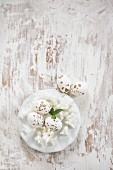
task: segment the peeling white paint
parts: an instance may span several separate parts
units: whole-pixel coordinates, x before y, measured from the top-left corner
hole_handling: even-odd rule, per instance
[[[113,170],[113,164],[113,101],[113,4],[112,0],[103,0],[93,1],[75,0],[67,1],[57,0],[53,1],[27,0],[19,0],[18,2],[13,0],[0,0],[0,22],[1,26],[0,31],[0,104],[0,132],[1,136],[0,145],[0,168],[4,170],[6,169],[17,170],[36,170],[44,170],[47,168],[51,170],[55,169],[78,170]],[[17,118],[18,110],[24,99],[38,89],[55,88],[56,86],[56,76],[60,73],[70,75],[70,78],[74,81],[87,81],[89,84],[89,97],[82,99],[83,100],[77,99],[76,101],[80,108],[82,119],[82,127],[77,141],[74,143],[64,151],[49,155],[44,155],[34,151],[27,147],[25,143],[19,137],[17,122]]]

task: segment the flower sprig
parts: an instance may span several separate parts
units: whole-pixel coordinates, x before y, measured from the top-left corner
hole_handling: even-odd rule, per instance
[[[49,115],[50,114],[52,119],[56,119],[56,115],[60,112],[64,110],[62,109],[60,109],[54,110],[54,108],[50,108],[52,109],[49,111]]]

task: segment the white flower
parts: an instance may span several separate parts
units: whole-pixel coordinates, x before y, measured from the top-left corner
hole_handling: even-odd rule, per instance
[[[52,139],[51,137],[49,142],[53,145],[55,145],[57,142],[57,136],[53,138]]]
[[[58,105],[58,101],[54,96],[50,95],[48,95],[48,98],[52,106],[52,107],[56,107]]]
[[[38,131],[37,134],[36,138],[35,136],[35,141],[39,142],[38,143],[42,145],[46,145],[47,147],[48,143],[52,143],[50,144],[55,145],[56,141],[57,141],[57,137],[54,137],[54,132],[49,130],[46,130],[48,129],[44,127],[42,130],[43,131]]]
[[[61,135],[65,135],[68,136],[69,135],[68,126],[67,127],[66,125],[60,133]]]
[[[76,126],[76,122],[77,123],[76,117],[74,113],[72,113],[66,117],[65,124],[71,126],[73,128],[77,127]]]
[[[76,115],[72,112],[73,113],[67,112],[62,112],[60,113],[60,117],[62,121],[63,122],[65,122],[63,123],[73,128],[75,128],[76,127],[77,119]]]
[[[67,112],[62,112],[64,111],[60,112],[60,119],[63,120],[67,118],[65,117],[67,117],[69,113]]]
[[[35,142],[36,140],[40,145],[43,141],[42,142],[41,132],[39,131],[38,130],[37,135],[35,138]]]
[[[64,96],[63,98],[62,96],[62,100],[61,98],[57,107],[59,110],[59,108],[68,110],[71,105],[73,104],[73,100],[68,97],[70,96]]]
[[[47,132],[43,133],[43,139],[46,146],[50,141],[51,144],[51,140],[52,138],[54,133],[53,132],[48,130]],[[53,142],[52,141],[52,143],[53,143]]]

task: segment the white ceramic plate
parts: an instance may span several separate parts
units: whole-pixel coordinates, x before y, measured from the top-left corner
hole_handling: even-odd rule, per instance
[[[60,151],[64,149],[73,142],[76,138],[78,134],[80,127],[81,122],[80,119],[80,115],[79,110],[77,106],[74,102],[72,98],[67,95],[63,93],[58,92],[57,90],[52,89],[48,89],[46,90],[40,90],[29,97],[24,101],[22,106],[19,112],[18,118],[19,122],[19,131],[21,136],[26,143],[32,148],[41,152],[48,153],[56,152]],[[61,130],[57,133],[56,134],[57,138],[54,145],[49,144],[45,145],[43,144],[39,144],[35,139],[35,138],[37,135],[37,131],[39,131],[39,129],[33,128],[28,125],[27,118],[28,114],[33,111],[34,100],[40,100],[38,99],[42,99],[52,102],[55,107],[57,107],[57,105],[59,105],[63,108],[60,109],[65,109],[70,115],[72,111],[75,115],[76,119],[73,129],[69,124],[68,127],[68,135],[64,134],[60,134],[63,132],[63,128],[68,125],[65,125],[64,121],[62,121],[63,126]],[[60,117],[60,112],[58,115],[59,119]]]

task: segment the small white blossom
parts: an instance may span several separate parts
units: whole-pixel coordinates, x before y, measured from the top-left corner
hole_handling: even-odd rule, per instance
[[[54,132],[46,129],[45,127],[42,131],[38,131],[37,134],[36,138],[35,136],[35,142],[36,140],[39,144],[44,145],[46,145],[47,147],[48,143],[52,143],[50,144],[55,145],[56,141],[57,141],[57,137],[54,137]]]
[[[68,136],[69,135],[68,126],[67,127],[66,125],[60,133],[61,135],[65,135]]]
[[[61,112],[60,114],[60,119],[61,117],[62,122],[65,122],[63,123],[73,128],[75,128],[77,122],[77,118],[75,114],[73,113],[66,112]]]
[[[61,100],[60,98],[59,104],[57,106],[58,110],[60,108],[67,110],[68,110],[71,105],[72,105],[73,101],[73,100],[68,97],[70,96],[64,96],[64,98],[63,96]]]

